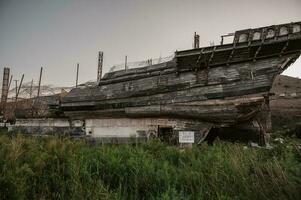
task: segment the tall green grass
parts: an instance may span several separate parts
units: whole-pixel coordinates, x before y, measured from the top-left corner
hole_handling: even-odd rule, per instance
[[[247,148],[240,144],[227,143],[218,141],[212,146],[204,144],[189,149],[181,150],[176,147],[171,147],[155,141],[147,144],[133,145],[96,145],[92,146],[81,141],[77,141],[66,138],[51,137],[46,139],[26,137],[19,135],[13,136],[1,135],[0,140],[0,199],[232,199],[301,199],[301,161],[292,144],[280,144],[271,150]]]

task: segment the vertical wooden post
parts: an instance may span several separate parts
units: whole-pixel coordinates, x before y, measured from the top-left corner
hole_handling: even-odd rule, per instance
[[[37,97],[41,96],[40,95],[40,93],[41,81],[42,77],[43,67],[41,67],[40,72],[39,81],[38,90]]]
[[[15,101],[17,101],[18,85],[18,80],[14,80],[15,82]]]
[[[78,82],[79,70],[79,63],[77,63],[77,67],[76,78],[76,88],[78,86]]]
[[[103,63],[103,52],[101,51],[99,51],[98,56],[98,68],[97,79],[98,83],[102,77],[102,73]]]
[[[8,96],[9,88],[9,84],[10,86],[9,81],[12,81],[10,80],[9,80],[10,68],[4,68],[3,75],[2,89],[1,100],[1,104],[0,111],[4,114],[5,112],[6,104]]]
[[[200,48],[199,47],[199,36],[198,33],[197,35],[195,31],[194,36],[194,49]]]
[[[125,70],[127,71],[128,70],[127,61],[127,56],[125,56]]]

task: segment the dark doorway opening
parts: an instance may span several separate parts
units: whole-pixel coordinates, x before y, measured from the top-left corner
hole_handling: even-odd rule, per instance
[[[171,127],[160,127],[159,125],[158,130],[158,137],[162,142],[170,144],[173,144],[175,139],[174,136],[173,128]]]
[[[213,144],[216,138],[218,138],[224,141],[237,142],[246,144],[250,142],[258,142],[259,140],[259,135],[257,130],[253,128],[246,126],[245,127],[241,126],[239,127],[234,126],[230,127],[213,127],[208,134],[208,135],[205,140],[209,145]]]

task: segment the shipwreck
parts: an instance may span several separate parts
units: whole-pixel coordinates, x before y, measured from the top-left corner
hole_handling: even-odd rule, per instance
[[[105,141],[122,141],[130,138],[143,139],[158,137],[173,143],[186,142],[200,143],[210,134],[211,129],[226,127],[253,127],[257,132],[261,144],[267,144],[271,128],[269,101],[271,87],[276,76],[280,74],[292,64],[301,55],[301,22],[297,22],[236,31],[235,33],[222,36],[221,44],[207,47],[199,47],[198,43],[199,37],[195,35],[195,45],[193,49],[175,52],[171,60],[157,64],[150,62],[145,67],[131,68],[106,73],[95,85],[75,88],[66,94],[60,97],[58,101],[48,106],[56,112],[51,112],[39,119],[30,118],[39,122],[30,121],[30,127],[50,123],[43,121],[47,117],[53,121],[60,119],[65,120],[62,126],[76,130],[87,136],[97,137]],[[225,38],[233,38],[232,43],[224,44]],[[24,120],[18,126],[25,127]]]

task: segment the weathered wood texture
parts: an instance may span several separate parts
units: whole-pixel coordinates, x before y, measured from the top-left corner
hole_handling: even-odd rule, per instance
[[[232,44],[222,45],[182,51],[176,53],[177,62],[181,70],[191,67],[195,68],[211,66],[211,67],[225,64],[229,64],[244,61],[250,61],[257,59],[280,55],[289,54],[300,51],[301,22],[295,22],[297,23],[282,24],[275,26],[260,27],[260,28],[236,31],[234,35],[234,40]]]
[[[285,56],[280,58],[279,57],[257,61],[225,66],[209,69],[208,76],[204,75],[204,70],[196,73],[192,71],[185,72],[178,74],[174,73],[143,78],[134,81],[130,80],[107,85],[101,85],[97,87],[73,89],[63,100],[62,105],[64,108],[73,107],[77,104],[80,106],[97,106],[101,109],[103,105],[106,109],[131,106],[140,106],[156,104],[163,104],[201,100],[216,99],[231,96],[240,96],[264,91],[268,91],[271,86],[273,79],[281,70],[279,67],[289,56]],[[116,105],[128,102],[129,105]]]
[[[213,123],[226,124],[250,119],[260,110],[262,103],[262,94],[268,94],[275,77],[288,67],[299,57],[301,48],[301,33],[297,32],[279,36],[279,30],[273,39],[263,35],[261,40],[252,41],[249,37],[246,41],[238,42],[240,35],[248,33],[250,35],[250,30],[245,30],[236,33],[234,43],[229,45],[223,45],[177,52],[173,61],[147,67],[114,72],[106,74],[96,87],[77,88],[71,91],[67,96],[62,99],[61,107],[66,115],[74,118],[97,117],[141,117],[145,116],[150,117],[170,116],[180,118],[192,118]],[[218,101],[213,104],[209,102],[218,99],[226,101]],[[262,33],[269,29],[265,28],[261,29]],[[258,96],[256,100],[250,98]],[[244,102],[242,96],[246,96]]]

